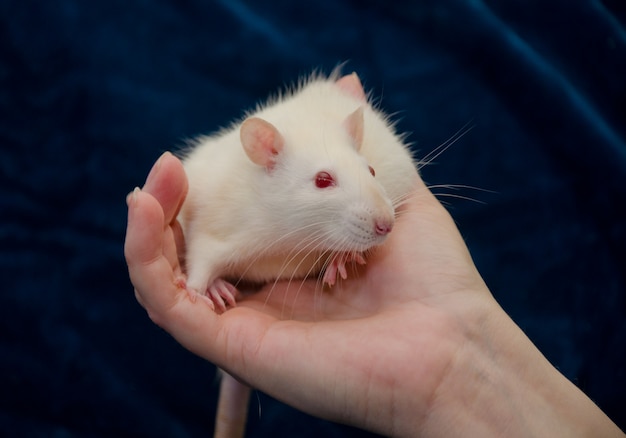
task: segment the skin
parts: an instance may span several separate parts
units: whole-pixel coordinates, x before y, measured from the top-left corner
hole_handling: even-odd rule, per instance
[[[129,209],[125,254],[137,298],[152,320],[192,352],[203,357],[244,382],[312,415],[349,424],[389,436],[453,437],[458,436],[543,436],[558,437],[625,436],[614,423],[589,399],[551,365],[494,300],[476,268],[452,219],[419,178],[415,180],[415,191],[401,212],[393,231],[383,246],[368,258],[367,265],[353,267],[348,279],[323,292],[315,281],[279,282],[241,299],[236,307],[218,315],[204,298],[185,290],[180,258],[184,253],[184,242],[175,218],[188,188],[182,164],[168,152],[155,164],[142,190],[137,189],[126,198]]]

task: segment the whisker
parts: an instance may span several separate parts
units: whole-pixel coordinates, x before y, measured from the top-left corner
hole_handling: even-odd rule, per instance
[[[458,141],[475,127],[472,123],[472,121],[469,121],[461,128],[456,132],[448,139],[430,152],[420,160],[418,162],[417,167],[418,171],[425,166],[430,164],[442,154],[450,147]]]
[[[311,251],[319,251],[320,253],[313,265],[307,274],[307,278],[311,273],[313,268],[321,263],[320,274],[326,270],[331,262],[332,263],[336,254],[346,253],[349,254],[354,253],[353,258],[359,252],[350,250],[350,238],[345,237],[343,242],[339,242],[338,247],[339,249],[331,251],[326,251],[322,249],[327,239],[327,235],[323,234],[317,235],[317,244]],[[313,316],[315,319],[317,312],[317,297],[323,297],[323,275],[318,275],[315,284],[313,300]],[[293,309],[295,309],[295,304],[304,284],[302,282],[300,287],[296,293],[293,304],[294,304]],[[343,279],[339,277],[338,282],[342,281]],[[356,264],[353,260],[353,264],[356,265]]]
[[[413,193],[405,193],[391,200],[393,206],[395,211],[397,212],[398,208],[408,201],[413,195]]]
[[[436,184],[427,186],[429,190],[435,189],[439,189],[458,190],[465,189],[478,191],[486,193],[497,193],[493,191],[486,189],[468,185],[458,184]],[[486,204],[486,202],[477,199],[462,195],[451,193],[437,193],[433,192],[434,196],[441,201],[439,197],[448,197],[471,201],[481,204]]]
[[[448,197],[453,198],[470,201],[480,204],[486,205],[486,202],[469,197],[461,195],[448,193],[433,193],[433,195],[439,199],[439,197]]]
[[[319,260],[325,255],[323,250],[319,249],[323,246],[323,242],[326,240],[323,235],[310,234],[304,241],[304,246],[300,245],[296,248],[294,248],[285,256],[285,260],[282,267],[277,276],[266,298],[265,303],[267,304],[272,293],[278,282],[283,276],[288,267],[293,261],[302,256],[300,262],[294,267],[293,272],[288,281],[289,285],[295,278],[296,273],[305,261],[309,254],[320,251],[321,253],[304,275],[304,278],[308,278],[314,271],[319,263]],[[295,301],[304,285],[304,280],[296,293]],[[283,311],[286,306],[286,302],[283,302]],[[323,223],[319,221],[316,225]],[[288,296],[285,295],[285,301]],[[300,228],[305,230],[306,227]],[[259,256],[254,259],[258,260]]]
[[[451,190],[467,189],[479,191],[489,193],[498,193],[496,192],[491,190],[478,187],[474,186],[459,184],[437,184],[433,185],[428,185],[427,188],[429,189],[438,188],[453,189]]]
[[[326,258],[322,264],[320,271],[320,273],[323,272],[331,257],[328,257],[330,252],[322,249],[327,238],[325,234],[320,234],[316,236],[309,236],[309,239],[312,239],[307,247],[310,247],[308,253],[304,255],[301,261],[296,267],[292,276],[289,280],[290,284],[294,279],[293,275],[304,261],[311,253],[318,252],[320,253],[314,261],[308,271],[304,275],[305,278],[309,278],[319,264],[322,259]],[[302,281],[294,297],[293,301],[291,318],[294,318],[295,304],[304,286],[304,281]],[[306,247],[300,250],[289,259],[286,263],[287,264],[296,257],[300,256],[303,251],[307,249]],[[314,294],[316,294],[320,283],[320,276],[317,276]],[[286,306],[286,302],[283,302],[283,313]],[[315,307],[313,310],[315,315]]]
[[[308,251],[302,259],[296,266],[294,269],[294,271],[288,280],[289,285],[294,279],[295,273],[299,268],[306,258],[306,256],[315,250],[308,249],[315,244],[315,240],[309,240],[315,236],[311,236],[307,236],[308,241],[305,246],[299,248],[295,248],[291,249],[289,253],[286,254],[285,259],[282,266],[274,280],[272,287],[268,293],[265,301],[266,305],[272,293],[277,284],[281,279],[287,268],[291,262],[304,252]],[[283,309],[287,303],[284,302],[283,301]]]
[[[304,286],[304,279],[309,278],[325,254],[322,250],[318,249],[322,246],[324,240],[322,235],[316,236],[316,240],[309,242],[312,247],[304,256],[298,264],[289,280],[289,285],[294,279],[295,273],[309,255],[320,250],[320,253],[305,274],[303,280],[298,288],[294,297],[293,302],[291,318],[294,318],[295,304]],[[301,254],[306,248],[304,248],[288,260],[287,263],[288,263]],[[285,301],[283,301],[283,310],[286,305]],[[284,299],[286,300],[286,294]]]
[[[239,280],[235,283],[235,287],[243,280],[253,265],[266,255],[271,252],[272,248],[278,245],[294,235],[301,233],[307,229],[318,225],[323,222],[319,222],[317,223],[309,224],[293,230],[280,236],[279,238],[270,242],[262,241],[257,243],[255,248],[252,248],[249,252],[255,255],[250,261],[244,271],[239,276]]]

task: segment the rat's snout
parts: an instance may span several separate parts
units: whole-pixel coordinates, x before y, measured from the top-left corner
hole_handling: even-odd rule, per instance
[[[377,209],[360,202],[348,204],[348,208],[343,208],[341,214],[340,226],[336,229],[337,235],[336,239],[342,251],[349,247],[353,250],[358,251],[364,251],[374,246],[382,244],[386,237],[393,229],[395,218],[393,213],[393,209]]]
[[[384,236],[391,232],[391,231],[393,227],[394,223],[393,219],[388,219],[384,218],[382,219],[376,219],[375,222],[375,230],[376,234],[380,236]]]

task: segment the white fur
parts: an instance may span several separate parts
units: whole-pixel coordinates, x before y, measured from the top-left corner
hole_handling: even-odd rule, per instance
[[[251,162],[241,144],[238,124],[214,136],[202,138],[183,160],[189,183],[189,193],[179,216],[184,231],[187,247],[188,286],[201,292],[217,277],[242,278],[254,281],[268,281],[280,278],[301,277],[319,272],[325,259],[320,259],[321,254],[331,251],[363,251],[382,242],[384,237],[372,232],[372,218],[393,217],[395,207],[410,191],[417,171],[408,149],[394,132],[387,118],[369,104],[340,90],[335,82],[337,77],[333,75],[329,78],[313,77],[292,92],[275,100],[247,115],[261,118],[275,126],[284,139],[284,147],[272,171]],[[358,153],[342,122],[360,106],[364,106],[363,142]],[[337,187],[321,189],[315,187],[314,178],[318,171],[328,171],[336,177]],[[375,179],[370,175],[368,164],[376,170]]]

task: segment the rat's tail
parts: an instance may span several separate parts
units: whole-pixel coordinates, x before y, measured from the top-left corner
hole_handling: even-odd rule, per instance
[[[241,383],[226,373],[222,372],[218,405],[215,425],[214,438],[243,438],[247,419],[248,407],[250,395],[251,391],[249,387]]]

